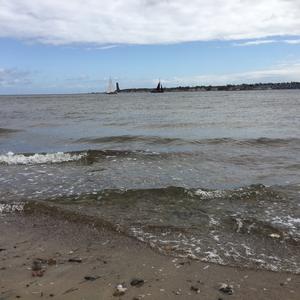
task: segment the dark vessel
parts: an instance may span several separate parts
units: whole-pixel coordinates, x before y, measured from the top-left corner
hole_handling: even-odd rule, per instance
[[[119,84],[120,83],[116,82],[116,92],[120,92],[120,89]]]
[[[159,81],[157,86],[156,89],[152,90],[151,93],[163,93],[164,91],[164,90],[160,81]]]

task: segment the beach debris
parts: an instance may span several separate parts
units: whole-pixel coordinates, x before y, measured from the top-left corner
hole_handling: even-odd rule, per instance
[[[80,258],[71,258],[67,261],[70,262],[81,263],[82,261],[82,259]]]
[[[32,276],[35,277],[42,277],[44,275],[45,269],[43,267],[43,260],[37,259],[33,260],[33,261],[31,269],[32,271]]]
[[[226,294],[231,295],[233,294],[233,286],[231,285],[229,285],[225,283],[221,283],[220,288],[219,286],[219,291],[220,291]]]
[[[141,287],[145,282],[143,279],[135,278],[133,279],[132,279],[130,283],[131,285],[132,286]]]
[[[116,289],[113,294],[113,296],[120,296],[124,295],[127,290],[127,288],[123,285],[125,284],[118,284],[116,287]]]
[[[200,287],[197,285],[192,285],[190,288],[190,289],[198,294],[200,293]]]

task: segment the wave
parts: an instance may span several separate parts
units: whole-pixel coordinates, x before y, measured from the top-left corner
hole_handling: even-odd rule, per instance
[[[270,138],[264,137],[249,139],[244,139],[226,138],[200,139],[188,139],[173,137],[150,136],[140,135],[121,135],[119,136],[109,136],[90,138],[82,138],[73,142],[76,143],[99,144],[105,144],[109,143],[113,144],[134,143],[144,143],[150,145],[190,145],[214,145],[223,144],[239,146],[284,146],[292,144],[300,144],[300,138]]]
[[[221,264],[244,266],[252,268],[263,268],[275,271],[288,271],[300,274],[300,264],[297,253],[300,242],[299,231],[300,221],[298,217],[294,216],[293,209],[287,213],[287,203],[284,194],[276,188],[266,187],[262,185],[251,185],[246,187],[230,190],[218,190],[196,189],[173,186],[159,188],[137,189],[117,189],[103,190],[89,194],[63,196],[43,201],[27,201],[24,207],[24,213],[33,213],[37,215],[43,213],[70,221],[89,224],[118,232],[146,243],[151,247],[166,254],[183,257],[188,257]]]
[[[0,155],[0,164],[15,165],[33,165],[37,164],[58,163],[74,161],[77,161],[81,159],[87,155],[86,153],[74,154],[61,152],[51,153],[40,154],[36,153],[31,155],[29,154],[15,154],[11,152],[6,153],[8,154]]]
[[[163,157],[169,155],[166,153],[161,153],[149,151],[133,150],[85,150],[81,151],[64,152],[48,153],[20,153],[16,154],[12,152],[8,152],[5,154],[0,155],[0,164],[13,165],[26,165],[58,163],[77,161],[87,164],[91,164],[99,160],[104,159],[118,157],[116,158],[127,157],[137,157],[139,156],[144,158],[154,156],[159,156]]]
[[[113,143],[121,143],[136,142],[140,142],[150,144],[172,144],[176,143],[179,144],[183,144],[187,142],[184,139],[176,138],[161,137],[155,136],[132,135],[131,135],[124,135],[120,136],[110,136],[95,138],[82,138],[74,142],[77,143],[87,143],[92,144]]]
[[[240,205],[247,203],[255,204],[261,201],[270,203],[275,202],[281,199],[285,199],[285,191],[280,189],[282,187],[267,187],[262,184],[253,184],[242,188],[224,190],[220,189],[213,190],[201,188],[190,188],[178,186],[169,186],[165,187],[128,189],[124,188],[120,189],[104,189],[97,192],[87,193],[79,195],[77,194],[75,199],[73,195],[67,196],[62,196],[62,198],[56,198],[51,201],[58,202],[62,201],[71,203],[87,199],[92,200],[102,199],[102,201],[128,200],[136,200],[145,201],[149,200],[154,203],[158,203],[162,205],[169,201],[171,201],[180,205],[185,205],[181,200],[208,200],[202,203],[209,203],[209,200],[214,201],[220,202],[221,200],[228,201],[232,204],[236,202]],[[196,206],[199,206],[196,201]]]
[[[269,269],[275,271],[287,271],[299,274],[299,261],[296,254],[300,243],[298,238],[287,231],[292,227],[297,227],[300,219],[290,217],[284,222],[280,219],[269,220],[256,214],[262,210],[259,202],[274,193],[268,188],[261,186],[253,186],[237,190],[228,191],[189,189],[178,187],[172,187],[138,190],[103,190],[97,194],[83,195],[75,199],[71,197],[39,202],[28,202],[24,208],[25,213],[44,213],[70,221],[90,224],[96,227],[109,229],[136,239],[147,244],[154,249],[168,255],[187,257],[220,264]],[[248,212],[235,214],[237,207],[242,206],[246,203],[254,206]],[[238,202],[230,211],[228,205],[222,208],[222,203],[227,202]],[[249,212],[257,207],[255,214]],[[254,203],[254,194],[258,195]],[[252,192],[252,197],[245,197],[250,195]],[[280,201],[277,196],[276,201]]]

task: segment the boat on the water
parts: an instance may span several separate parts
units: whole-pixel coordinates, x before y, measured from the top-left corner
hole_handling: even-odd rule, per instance
[[[117,94],[117,89],[114,87],[113,82],[111,78],[109,78],[108,86],[107,87],[106,94]]]
[[[116,81],[116,91],[119,92],[121,91],[119,85],[118,81],[117,83]]]
[[[163,93],[164,91],[163,87],[160,81],[159,81],[157,86],[156,89],[152,90],[151,93]]]

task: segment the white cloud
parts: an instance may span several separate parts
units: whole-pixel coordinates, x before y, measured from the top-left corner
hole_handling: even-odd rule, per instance
[[[292,63],[286,63],[274,66],[268,69],[251,71],[238,73],[220,74],[203,75],[190,77],[176,77],[164,80],[163,79],[163,83],[169,86],[173,86],[202,85],[219,85],[247,83],[268,82],[282,82],[299,81],[300,75],[300,62],[296,62]]]
[[[264,40],[254,40],[242,42],[237,43],[233,43],[233,46],[243,47],[246,46],[254,46],[267,44],[278,43],[282,43],[295,45],[300,44],[300,39],[290,39],[284,40],[276,39],[268,39]]]
[[[104,46],[93,46],[85,48],[85,50],[89,51],[100,50],[107,50],[119,47],[119,45],[106,45]]]
[[[253,46],[265,44],[269,44],[279,42],[276,40],[252,40],[254,41],[250,41],[238,43],[235,43],[232,45],[237,46]]]
[[[112,1],[94,0],[0,0],[0,37],[9,37],[39,41],[44,43],[59,44],[79,43],[114,44],[132,43],[137,44],[170,43],[189,41],[202,41],[219,39],[224,40],[258,39],[273,36],[290,35],[300,35],[300,4],[299,0],[182,0],[116,0]]]
[[[17,70],[18,69],[8,69],[0,68],[0,87],[9,87],[18,85],[27,84],[31,83],[30,74],[29,72]]]
[[[290,44],[300,44],[300,39],[293,39],[289,40],[285,40],[284,42]]]

